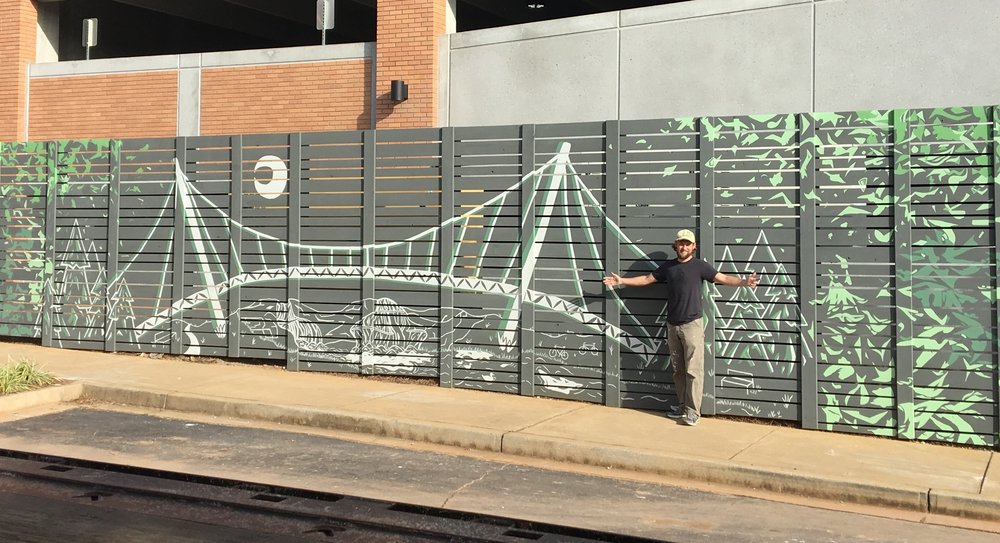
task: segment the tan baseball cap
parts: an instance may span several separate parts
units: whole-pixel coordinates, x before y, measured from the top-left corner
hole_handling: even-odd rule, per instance
[[[678,230],[675,240],[676,241],[686,240],[692,243],[696,243],[695,235],[691,230],[683,229],[679,231]]]

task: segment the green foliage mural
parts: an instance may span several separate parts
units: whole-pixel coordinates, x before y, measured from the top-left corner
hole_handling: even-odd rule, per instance
[[[48,173],[51,167],[46,144],[37,142],[25,143],[0,143],[0,193],[4,202],[2,222],[0,226],[0,241],[3,245],[3,260],[0,264],[0,284],[4,285],[0,302],[0,335],[20,337],[40,337],[44,282],[51,273],[52,262],[45,257],[45,209],[48,192]]]
[[[995,447],[1000,445],[1000,369],[998,365],[998,281],[1000,118],[997,107],[953,108],[620,121],[574,124],[159,139],[0,143],[0,190],[3,194],[0,335],[39,338],[47,345],[77,348],[280,359],[291,369],[428,376],[447,386],[573,399],[631,408],[663,410],[674,401],[664,334],[664,300],[657,288],[607,291],[599,280],[608,271],[644,274],[669,257],[670,232],[683,228],[697,230],[700,255],[726,274],[759,273],[758,289],[707,289],[706,413],[794,421],[806,428]]]

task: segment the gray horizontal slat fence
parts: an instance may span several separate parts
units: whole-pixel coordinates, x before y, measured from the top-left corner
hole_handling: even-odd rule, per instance
[[[701,174],[700,126],[697,119],[669,119],[654,121],[622,121],[619,132],[618,229],[614,238],[619,242],[619,269],[629,275],[648,274],[660,263],[675,256],[669,247],[678,229],[696,229],[700,215],[699,179]],[[665,288],[661,285],[653,285],[641,290],[629,289],[614,291],[622,331],[630,341],[620,342],[621,406],[661,410],[676,403],[669,360],[666,332]]]
[[[177,165],[180,170],[174,199],[182,212],[174,216],[177,225],[183,225],[184,241],[174,244],[174,287],[183,293],[184,307],[175,311],[174,326],[172,333],[173,350],[190,355],[211,356],[227,356],[229,352],[229,315],[231,311],[229,292],[218,286],[225,284],[228,277],[231,245],[229,241],[233,168],[231,138],[197,137],[178,140],[184,153],[178,153]],[[260,330],[250,335],[256,340]],[[180,321],[180,331],[175,325]]]
[[[120,146],[120,163],[117,181],[118,206],[117,255],[109,256],[109,261],[114,261],[117,271],[111,282],[119,296],[115,306],[114,332],[115,346],[118,351],[157,353],[171,352],[171,320],[174,314],[172,306],[181,297],[174,290],[174,235],[177,230],[176,213],[177,139],[124,140]]]
[[[757,289],[712,288],[716,308],[714,322],[714,371],[709,365],[709,374],[714,384],[716,413],[789,420],[800,419],[799,383],[803,356],[797,326],[801,319],[799,300],[801,274],[795,272],[801,261],[796,236],[800,229],[800,176],[799,115],[778,115],[765,117],[714,118],[702,121],[711,154],[703,164],[712,171],[714,253],[701,252],[723,274],[743,276],[756,271],[761,282]]]
[[[4,203],[4,212],[0,220],[0,240],[3,260],[0,266],[0,335],[18,337],[41,338],[45,285],[49,275],[46,271],[47,251],[46,242],[47,208],[50,197],[54,194],[55,186],[50,186],[49,168],[54,167],[50,164],[47,144],[40,142],[0,144],[0,190]]]
[[[878,111],[843,115],[817,116],[815,130],[817,142],[817,306],[816,327],[820,427],[880,435],[895,435],[897,423],[895,380],[895,301],[891,293],[895,288],[895,274],[891,263],[896,250],[893,168],[892,162],[894,137],[891,112]]]
[[[527,194],[523,187],[531,167],[522,165],[530,139],[526,144],[522,134],[531,127],[496,127],[495,129],[457,128],[453,130],[453,180],[454,200],[448,219],[444,223],[453,241],[441,271],[452,278],[453,318],[452,334],[454,386],[513,393],[520,391],[521,375],[522,308],[518,295],[521,273],[522,196]]]
[[[605,201],[606,145],[604,122],[581,124],[537,126],[534,135],[534,181],[531,190],[531,209],[521,211],[532,224],[530,243],[522,242],[522,283],[527,282],[531,291],[528,298],[536,298],[543,294],[559,298],[560,304],[542,303],[532,304],[534,327],[533,371],[529,374],[535,395],[604,403],[605,399],[604,344],[605,327],[601,324],[604,316],[605,292],[600,282],[605,270],[604,232],[606,227]]]
[[[993,152],[994,120],[988,107],[965,110],[909,110],[905,114],[909,137],[907,142],[910,174],[911,249],[909,274],[911,316],[912,380],[913,408],[903,413],[911,420],[899,430],[907,438],[977,444],[996,436],[997,329],[994,314],[997,295],[993,274],[997,259]]]
[[[105,335],[110,319],[108,289],[109,272],[115,267],[109,263],[109,243],[116,221],[109,213],[111,206],[111,174],[116,162],[108,140],[58,142],[50,145],[50,152],[55,153],[54,168],[48,172],[54,179],[55,188],[53,201],[55,213],[46,217],[55,223],[49,227],[51,235],[47,241],[54,255],[52,275],[47,288],[51,294],[50,318],[52,323],[50,335],[43,335],[42,341],[53,346],[99,350],[105,349]]]
[[[362,217],[366,164],[363,133],[359,131],[337,133],[302,134],[300,154],[301,166],[299,229],[299,265],[303,271],[299,284],[299,309],[296,315],[299,359],[298,369],[361,373],[362,343],[355,338],[362,318]]]
[[[0,187],[4,192],[0,332],[66,347],[283,360],[289,369],[430,377],[447,386],[560,398],[659,411],[676,402],[665,335],[665,288],[606,290],[600,280],[609,271],[644,275],[674,255],[669,245],[679,228],[697,231],[700,255],[725,274],[759,273],[758,288],[706,287],[706,358],[705,413],[795,421],[807,428],[989,446],[1000,443],[998,317],[998,112],[995,106],[462,128],[13,144],[0,145]]]
[[[366,202],[366,211],[373,214],[373,243],[365,250],[368,268],[373,274],[374,298],[364,309],[360,324],[363,373],[438,377],[439,352],[441,228],[443,222],[441,200],[441,130],[422,129],[379,132],[375,140],[375,154],[373,202]]]
[[[233,212],[237,204],[239,215],[240,250],[237,256],[239,276],[246,278],[239,287],[238,315],[239,357],[286,360],[286,351],[296,348],[288,342],[289,337],[297,337],[296,333],[289,333],[290,316],[298,311],[298,301],[289,297],[289,220],[291,180],[293,176],[289,166],[291,154],[290,141],[291,135],[255,135],[242,137],[239,161],[232,166],[240,171],[238,188],[233,186],[232,191],[240,193],[239,202],[230,199]],[[229,156],[235,155],[230,147]]]

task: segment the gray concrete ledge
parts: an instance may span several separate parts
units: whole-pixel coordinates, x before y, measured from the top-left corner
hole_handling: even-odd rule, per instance
[[[123,387],[102,383],[72,382],[64,385],[0,397],[0,412],[9,412],[47,405],[87,400],[180,413],[193,413],[373,435],[529,457],[663,475],[677,479],[726,485],[783,494],[979,520],[1000,521],[1000,499],[987,495],[844,480],[719,458],[709,459],[680,454],[532,433],[528,430],[508,431],[451,423],[411,419],[340,408],[323,408],[301,405],[275,405],[250,400],[201,395],[159,388]]]
[[[812,4],[814,0],[703,0],[698,2],[685,2],[573,17],[458,33],[449,35],[451,49],[455,49],[560,36],[581,33],[682,20],[803,4]]]
[[[34,64],[29,65],[29,78],[36,78],[91,75],[173,70],[178,69],[179,55],[159,55],[157,56],[101,59]]]
[[[200,55],[202,68],[219,67],[228,67],[269,64],[283,64],[309,62],[323,62],[341,60],[361,59],[370,57],[374,52],[375,44],[368,42],[363,43],[345,44],[322,46],[311,46],[258,50],[206,53]]]
[[[610,12],[591,15],[580,16],[541,22],[530,23],[458,33],[449,35],[451,50],[455,49],[554,37],[596,31],[615,29],[619,26],[619,12]]]
[[[381,415],[289,405],[271,405],[245,401],[84,383],[79,398],[133,406],[336,430],[389,437],[559,461],[659,474],[682,479],[736,486],[808,497],[895,508],[905,510],[993,520],[1000,520],[1000,504],[995,500],[965,496],[954,493],[930,493],[925,489],[895,487],[834,480],[795,473],[624,447],[515,432],[506,432],[442,423],[411,420]]]
[[[84,384],[82,398],[132,406],[227,417],[309,427],[338,430],[497,452],[501,451],[502,432],[443,423],[409,420],[387,416],[361,413],[332,409],[319,409],[301,406],[277,405],[183,394],[171,394],[148,390],[126,389],[94,384]]]
[[[776,470],[743,466],[730,462],[714,461],[608,445],[524,434],[509,433],[504,436],[502,452],[511,454],[660,474],[676,478],[722,484],[823,499],[829,499],[915,511],[927,511],[928,491],[914,488],[897,488],[846,481],[838,481]]]
[[[929,513],[965,518],[993,521],[1000,521],[1000,500],[980,496],[948,491],[930,490],[929,497]]]
[[[166,55],[104,59],[33,64],[29,66],[29,78],[78,76],[176,70],[187,68],[213,68],[334,61],[370,58],[374,52],[374,43],[363,43],[313,46],[176,55]]]
[[[750,11],[782,7],[801,4],[813,4],[814,0],[704,0],[696,2],[683,2],[621,11],[621,26],[624,27],[722,15]]]
[[[8,357],[27,357],[68,380],[71,384],[0,398],[0,408],[10,413],[32,407],[65,409],[78,399],[164,411],[161,416],[183,418],[190,413],[284,424],[290,429],[320,428],[518,455],[528,457],[665,475],[675,480],[726,485],[726,493],[741,488],[765,491],[775,499],[803,497],[895,508],[918,515],[1000,521],[1000,453],[979,448],[954,447],[754,424],[710,416],[695,430],[666,420],[662,414],[575,402],[280,370],[276,368],[150,359],[128,355],[54,349],[27,344],[0,344]]]
[[[40,406],[74,401],[80,398],[84,387],[82,383],[74,382],[66,384],[18,393],[0,396],[0,412],[11,412]]]

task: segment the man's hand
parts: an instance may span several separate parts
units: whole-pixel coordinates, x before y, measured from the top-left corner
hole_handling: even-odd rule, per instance
[[[610,275],[603,278],[603,283],[609,287],[613,288],[626,286],[633,287],[641,287],[656,283],[656,279],[652,273],[636,276],[626,277],[622,277],[612,272]]]
[[[753,288],[755,288],[759,282],[756,272],[754,272],[745,280],[746,286]]]

